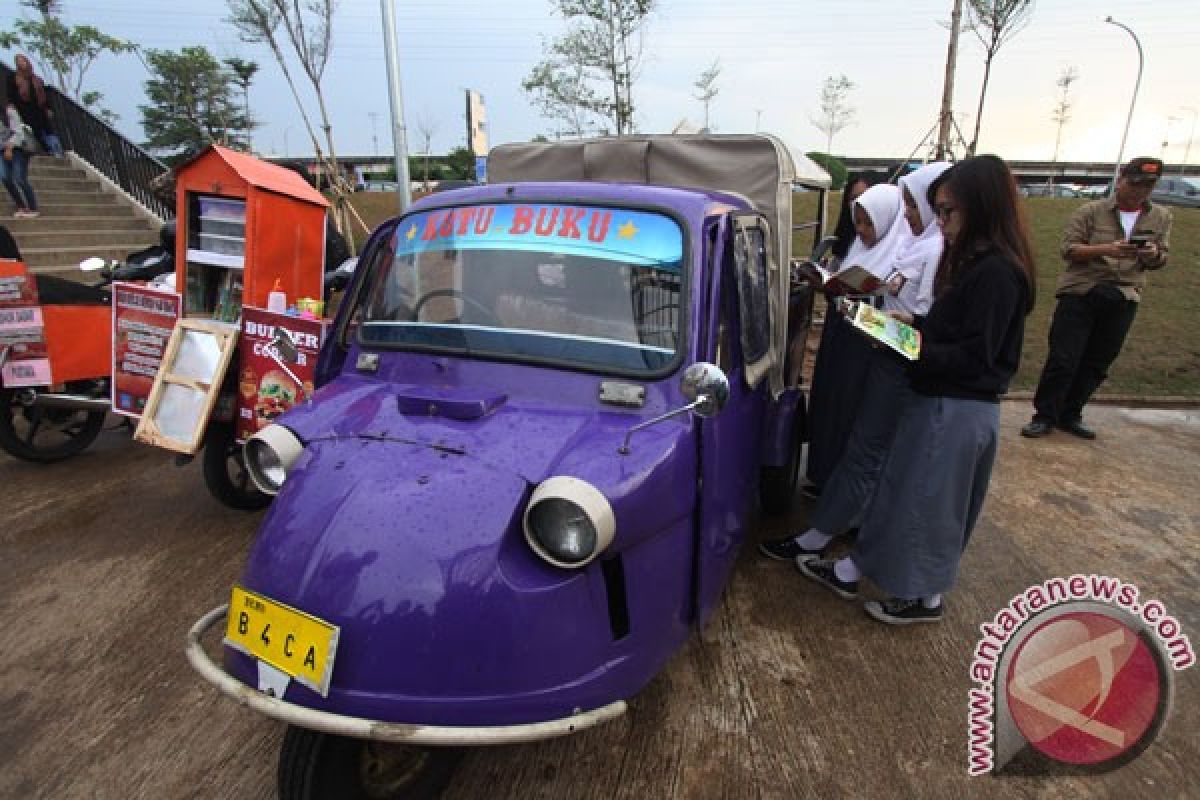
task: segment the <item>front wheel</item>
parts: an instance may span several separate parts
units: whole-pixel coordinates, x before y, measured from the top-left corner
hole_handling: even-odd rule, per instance
[[[83,451],[97,438],[104,424],[106,413],[102,411],[26,406],[17,401],[17,392],[4,388],[0,393],[0,448],[16,458],[31,462],[50,463],[66,459]]]
[[[422,800],[439,797],[452,777],[463,752],[457,748],[428,748],[347,738],[289,726],[281,747],[278,769],[278,797],[282,800]]]
[[[208,425],[203,452],[203,471],[206,485],[212,495],[223,504],[234,509],[251,511],[265,509],[272,500],[271,496],[259,491],[253,483],[245,466],[242,447],[236,440],[234,423],[214,420]]]

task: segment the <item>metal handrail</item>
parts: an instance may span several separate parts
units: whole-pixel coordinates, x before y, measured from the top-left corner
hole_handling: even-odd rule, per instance
[[[54,117],[51,125],[66,148],[90,164],[138,202],[164,220],[174,217],[173,204],[164,202],[156,194],[152,187],[155,179],[169,171],[169,167],[118,132],[107,123],[49,84],[45,88]],[[6,87],[14,69],[0,61],[0,78]]]

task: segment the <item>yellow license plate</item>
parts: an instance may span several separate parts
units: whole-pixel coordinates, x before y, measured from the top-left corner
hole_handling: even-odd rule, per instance
[[[232,591],[224,642],[235,649],[269,664],[322,695],[327,696],[339,635],[339,628],[315,617],[235,585]]]

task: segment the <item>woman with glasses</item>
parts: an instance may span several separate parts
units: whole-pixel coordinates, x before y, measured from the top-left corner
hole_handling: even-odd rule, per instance
[[[1034,306],[1036,279],[1028,231],[1019,209],[1015,182],[1005,163],[995,156],[979,156],[960,163],[934,181],[928,193],[946,244],[934,281],[934,303],[925,317],[893,310],[892,315],[916,326],[922,335],[920,356],[909,369],[911,396],[898,412],[896,431],[852,554],[834,562],[815,555],[797,559],[802,573],[848,600],[858,597],[860,577],[867,576],[890,597],[866,603],[865,610],[879,621],[900,625],[941,620],[943,613],[942,595],[954,586],[961,555],[967,544],[986,495],[997,447],[1000,400],[1019,364],[1025,317]]]

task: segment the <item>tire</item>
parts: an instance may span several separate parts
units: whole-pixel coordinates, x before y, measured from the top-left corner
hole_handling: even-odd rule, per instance
[[[225,505],[238,510],[254,511],[264,509],[270,504],[272,497],[258,490],[251,480],[243,462],[242,447],[237,442],[233,422],[220,422],[215,420],[210,422],[205,438],[202,460],[205,483],[213,497]]]
[[[4,388],[0,393],[0,448],[16,458],[35,463],[52,463],[75,456],[91,445],[103,428],[106,412],[52,408],[26,407],[16,402],[16,391]]]
[[[337,736],[289,726],[281,747],[277,775],[279,800],[428,800],[439,797],[451,779],[462,755],[462,750],[457,748],[430,748],[374,742]]]

